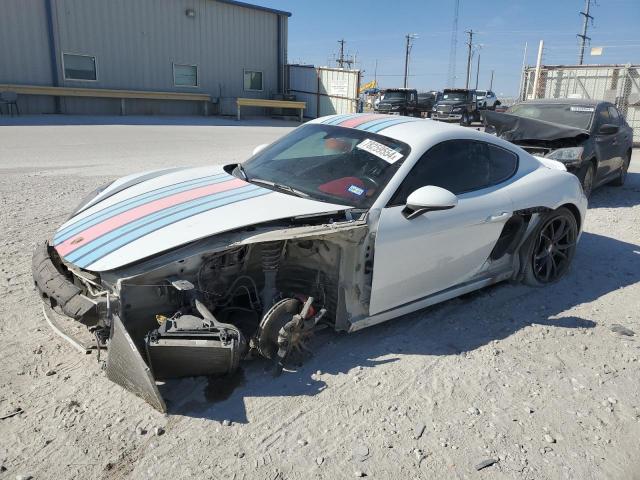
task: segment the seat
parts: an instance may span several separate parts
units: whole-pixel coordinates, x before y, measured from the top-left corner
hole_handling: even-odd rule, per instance
[[[10,91],[4,91],[0,93],[0,105],[7,105],[8,112],[10,116],[14,116],[13,115],[14,110],[19,117],[19,108],[17,102],[18,96],[16,92]]]

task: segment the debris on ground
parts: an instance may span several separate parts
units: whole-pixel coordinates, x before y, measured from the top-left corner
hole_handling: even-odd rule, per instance
[[[495,458],[488,458],[490,459],[486,459],[475,465],[475,470],[479,471],[492,465],[499,462],[499,459]]]
[[[635,332],[632,330],[622,325],[618,324],[612,324],[610,328],[611,331],[619,335],[626,336],[634,336]]]

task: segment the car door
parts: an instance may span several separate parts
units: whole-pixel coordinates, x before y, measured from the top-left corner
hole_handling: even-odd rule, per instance
[[[595,181],[595,185],[599,184],[612,174],[617,169],[619,153],[618,155],[617,141],[618,133],[610,134],[601,134],[599,131],[603,125],[612,123],[609,111],[607,105],[602,105],[595,111],[594,128],[594,143],[598,164],[597,175]]]
[[[387,207],[382,210],[376,235],[372,291],[370,302],[370,316],[430,295],[466,281],[479,271],[489,256],[506,222],[512,215],[511,199],[502,191],[500,184],[512,176],[517,169],[518,160],[515,154],[499,147],[472,140],[456,140],[441,143],[433,147],[419,159],[393,196]],[[458,196],[458,204],[449,210],[427,212],[410,220],[402,214],[408,194],[425,185],[433,185],[448,189]]]
[[[627,146],[629,143],[628,133],[625,131],[622,119],[617,109],[613,106],[609,106],[608,109],[610,119],[610,123],[618,126],[619,130],[615,136],[614,144],[616,153],[616,157],[611,165],[613,172],[617,172],[621,167],[626,157]]]

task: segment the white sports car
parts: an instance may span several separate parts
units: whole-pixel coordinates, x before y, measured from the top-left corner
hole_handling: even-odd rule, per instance
[[[588,205],[578,180],[555,161],[534,157],[515,145],[479,131],[416,118],[361,114],[330,116],[311,121],[268,146],[259,146],[248,161],[223,167],[177,168],[133,175],[115,181],[87,198],[49,241],[40,244],[33,257],[34,281],[46,304],[45,315],[54,310],[87,325],[99,344],[108,347],[107,376],[163,411],[167,409],[154,380],[193,375],[223,375],[233,372],[242,358],[258,354],[273,360],[275,372],[298,358],[313,330],[324,327],[352,332],[504,280],[522,281],[535,287],[555,282],[570,268]]]

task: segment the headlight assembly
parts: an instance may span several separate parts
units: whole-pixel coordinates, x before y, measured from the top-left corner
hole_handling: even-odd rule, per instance
[[[553,151],[546,155],[546,157],[567,164],[574,164],[578,163],[582,160],[582,156],[584,151],[584,147],[571,147],[567,148],[563,148]]]

